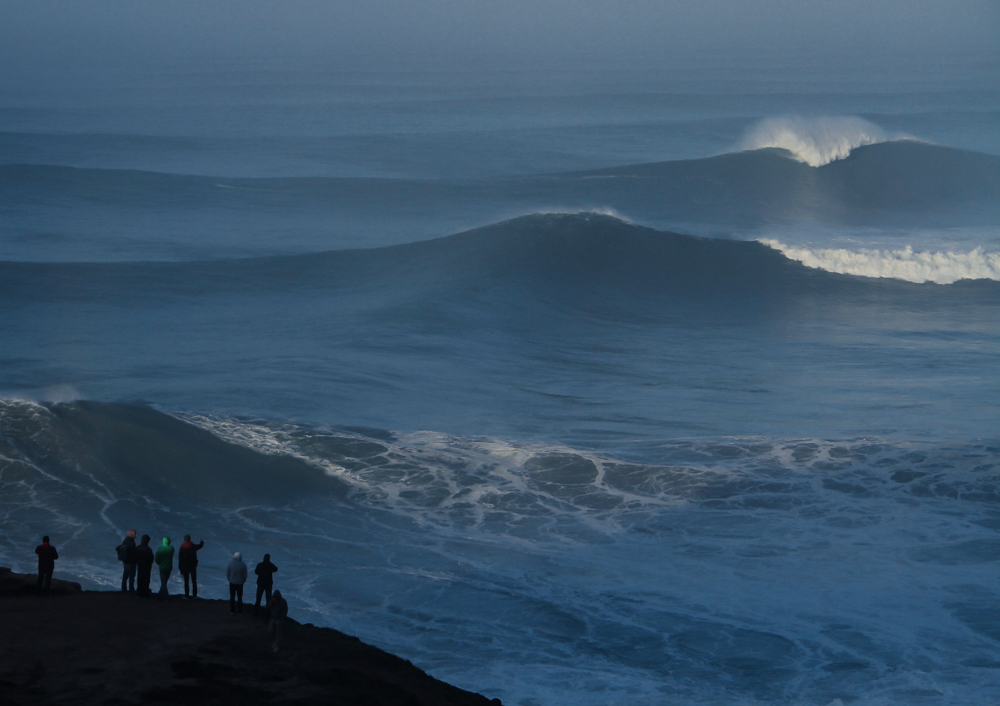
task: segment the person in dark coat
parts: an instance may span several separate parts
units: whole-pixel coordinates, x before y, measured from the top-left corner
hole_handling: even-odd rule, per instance
[[[153,551],[149,545],[151,539],[149,535],[142,535],[140,546],[136,548],[136,554],[137,574],[138,578],[137,595],[144,597],[151,595],[150,586],[150,578],[152,565],[154,564],[154,555]]]
[[[121,587],[121,592],[135,592],[135,579],[137,567],[136,562],[136,548],[135,539],[137,532],[133,529],[128,529],[123,543],[116,548],[118,559],[123,562],[123,571]]]
[[[191,595],[197,599],[197,566],[198,564],[197,553],[205,545],[203,540],[196,545],[192,543],[190,535],[185,535],[183,543],[179,549],[178,556],[178,568],[183,577],[185,598],[189,596],[189,576],[191,585]]]
[[[257,577],[257,583],[256,598],[254,614],[257,615],[260,607],[262,596],[266,595],[265,606],[265,610],[271,604],[272,596],[273,578],[273,574],[278,571],[278,567],[271,563],[269,554],[265,554],[262,562],[257,565],[255,569],[255,573]]]
[[[59,558],[55,547],[49,544],[49,536],[43,536],[42,544],[36,547],[35,553],[38,557],[38,573],[37,588],[40,594],[44,596],[48,596],[50,592],[50,588],[52,577],[54,570],[54,561]]]
[[[279,650],[278,641],[279,637],[284,620],[287,616],[288,606],[280,591],[275,591],[273,599],[269,605],[270,617],[268,625],[268,634],[274,634],[274,640],[271,648],[275,652]]]

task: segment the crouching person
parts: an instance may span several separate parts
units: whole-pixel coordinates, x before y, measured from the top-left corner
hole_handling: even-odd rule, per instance
[[[268,634],[273,636],[272,650],[276,653],[279,649],[278,640],[284,620],[287,616],[288,606],[280,591],[274,591],[272,600],[270,604],[270,619],[268,625]]]

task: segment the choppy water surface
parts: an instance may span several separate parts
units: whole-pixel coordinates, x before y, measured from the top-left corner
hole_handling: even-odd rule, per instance
[[[205,593],[222,592],[226,557],[238,549],[253,562],[270,551],[295,617],[340,628],[412,660],[436,676],[513,704],[971,704],[1000,697],[1000,598],[995,577],[1000,525],[1000,310],[1000,166],[994,74],[979,66],[952,77],[937,71],[861,80],[816,73],[806,93],[787,71],[733,81],[704,68],[694,77],[575,72],[526,81],[440,74],[317,73],[263,78],[260,72],[160,76],[155,91],[122,77],[88,90],[35,84],[4,93],[0,105],[0,562],[27,571],[38,536],[49,533],[61,551],[60,570],[92,587],[116,585],[115,547],[124,529],[202,538]]]

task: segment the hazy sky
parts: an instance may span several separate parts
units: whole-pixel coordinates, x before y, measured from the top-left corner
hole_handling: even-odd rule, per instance
[[[900,53],[929,57],[963,48],[996,60],[1000,46],[1000,1],[992,0],[306,0],[273,2],[172,0],[168,2],[35,0],[0,4],[0,57],[10,66],[20,63],[103,60],[231,58],[261,59],[310,57],[365,56],[381,62],[419,54],[541,54],[551,56],[586,55],[621,59],[634,56],[669,57],[687,53],[753,56],[775,52],[851,57]]]

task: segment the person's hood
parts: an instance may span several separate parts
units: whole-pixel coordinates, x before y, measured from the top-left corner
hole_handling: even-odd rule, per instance
[[[233,556],[233,561],[236,562],[242,562],[241,552],[235,552]]]
[[[162,546],[167,547],[171,546],[171,541],[169,537],[165,536],[162,541]]]
[[[148,535],[144,535],[141,539],[141,545],[144,546],[148,546],[151,539]]]

